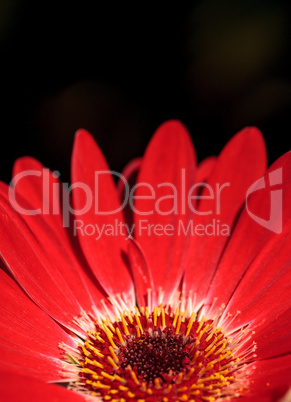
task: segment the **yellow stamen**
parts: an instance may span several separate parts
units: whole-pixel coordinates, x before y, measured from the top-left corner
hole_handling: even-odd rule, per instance
[[[140,329],[141,333],[143,333],[143,329],[139,318],[137,314],[135,314],[136,323],[137,323]]]
[[[185,376],[186,381],[187,380],[191,377],[195,370],[195,368],[191,368],[187,374]]]
[[[93,382],[92,385],[94,387],[104,389],[110,389],[110,386],[108,385],[106,385],[102,383],[99,381],[95,382]]]
[[[147,386],[146,382],[142,382],[141,386],[141,390],[144,392],[146,392],[147,389],[146,384]]]
[[[105,321],[103,324],[99,324],[100,328],[107,334],[108,333],[111,335],[109,336],[113,336],[113,333],[110,329],[106,324]]]
[[[180,401],[188,401],[188,396],[186,394],[182,395],[183,396],[176,398]]]
[[[205,349],[205,352],[208,352],[215,344],[217,340],[217,338],[215,338],[213,342]],[[216,344],[215,349],[217,346]]]
[[[118,358],[114,351],[115,350],[111,347],[113,346],[109,346],[109,350],[114,360],[118,363]]]
[[[155,378],[154,380],[155,386],[158,390],[159,389],[161,388],[160,379],[159,378]]]
[[[122,385],[120,385],[119,388],[121,391],[128,391],[129,388]]]
[[[193,324],[195,320],[196,314],[194,313],[193,312],[189,320],[187,328],[186,336],[188,336],[189,335]]]
[[[149,307],[147,305],[145,315],[146,315],[146,319],[148,320],[150,315],[149,311]]]
[[[116,380],[115,379],[115,377],[111,375],[110,375],[107,373],[103,371],[101,371],[101,375],[106,378],[112,381]]]
[[[174,318],[173,322],[172,326],[173,324],[173,327],[176,327],[176,323],[179,315],[179,307],[177,307]]]
[[[170,384],[164,389],[164,393],[170,393],[172,389],[173,385],[171,384]]]
[[[113,333],[115,333],[115,328],[112,324],[107,318],[106,320],[106,324],[110,329],[112,332]]]
[[[188,387],[186,386],[180,388],[179,389],[178,387],[177,392],[184,392],[188,390]]]
[[[176,384],[180,384],[183,378],[183,373],[179,373],[177,377]]]
[[[96,374],[93,370],[86,368],[82,368],[82,370],[81,371],[87,374],[90,374],[95,375]]]
[[[194,363],[197,359],[200,353],[198,349],[195,353],[195,355],[193,357],[191,362]]]
[[[215,345],[214,345],[211,350],[209,350],[207,354],[206,353],[205,358],[207,358],[209,356],[215,351],[216,347]]]
[[[124,312],[131,324],[133,323],[133,318],[132,318],[130,313],[127,311]]]
[[[154,307],[154,326],[157,326],[157,307]]]
[[[176,334],[178,334],[180,330],[182,319],[182,315],[180,315],[178,321],[176,329]]]
[[[103,343],[106,341],[104,340],[103,339],[100,335],[101,334],[96,332],[95,334],[95,338],[100,342]]]
[[[94,375],[92,375],[92,379],[95,380],[102,380],[103,378],[103,377],[96,374]]]
[[[116,373],[114,376],[116,380],[122,383],[126,383],[126,380],[118,375]]]
[[[123,326],[124,331],[126,335],[129,335],[129,333],[126,321],[123,315],[121,315],[121,318]]]
[[[136,327],[137,337],[140,338],[141,336],[141,334],[140,329],[138,325],[136,325]]]
[[[98,357],[103,358],[104,358],[104,354],[103,354],[97,349],[87,342],[85,342],[86,347],[93,351],[95,355],[96,354]]]
[[[111,364],[114,369],[118,369],[119,367],[112,358],[111,356],[108,356],[107,359],[110,364]]]
[[[205,317],[203,316],[196,331],[197,335],[198,334],[202,327],[204,323],[205,319]]]
[[[206,324],[206,325],[203,330],[201,330],[197,337],[198,341],[199,339],[199,342],[205,332],[208,330],[209,326],[209,324]]]
[[[165,328],[166,324],[165,316],[165,312],[163,307],[161,307],[162,319],[162,328]]]
[[[87,365],[88,363],[97,367],[101,368],[105,367],[103,365],[95,360],[93,360],[93,361],[87,358],[85,358],[85,364]]]
[[[131,375],[131,376],[134,382],[138,385],[140,384],[139,380],[137,378],[136,374],[132,369],[130,373]]]
[[[138,307],[136,306],[134,306],[134,308],[136,312],[136,315],[137,313],[140,317],[140,311]]]
[[[125,343],[120,331],[118,327],[116,329],[116,333],[118,337],[121,344],[125,345]]]
[[[216,350],[215,355],[218,355],[225,349],[226,343],[223,343],[222,347],[217,351]]]
[[[79,344],[79,345],[82,349],[83,352],[86,357],[92,356],[90,355],[92,354],[88,351],[86,349],[83,345]]]
[[[109,332],[106,332],[107,337],[111,345],[115,350],[117,347],[112,338],[112,337]]]

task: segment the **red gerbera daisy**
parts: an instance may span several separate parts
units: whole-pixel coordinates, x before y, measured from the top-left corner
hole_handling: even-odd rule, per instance
[[[72,156],[72,187],[61,186],[57,176],[32,158],[21,158],[15,163],[11,188],[1,182],[0,196],[1,304],[1,393],[5,400],[40,400],[169,401],[207,401],[230,400],[238,397],[256,401],[277,400],[285,394],[291,384],[290,333],[290,241],[291,153],[285,154],[266,171],[266,154],[263,138],[256,128],[246,128],[233,137],[217,158],[208,158],[197,167],[194,149],[186,129],[180,122],[171,121],[162,125],[154,135],[143,157],[128,165],[118,183],[119,195],[102,153],[90,135],[82,129],[77,133]],[[45,382],[66,383],[69,390]]]

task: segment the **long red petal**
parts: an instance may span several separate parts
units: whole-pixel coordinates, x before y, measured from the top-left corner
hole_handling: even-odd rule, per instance
[[[135,292],[137,300],[139,307],[144,307],[148,306],[150,309],[150,302],[148,299],[148,291],[150,291],[154,288],[151,271],[149,269],[148,264],[144,255],[141,249],[131,236],[128,241],[128,252],[129,260],[131,268],[135,286]],[[152,300],[152,296],[150,296],[150,300]]]
[[[13,401],[24,402],[38,401],[47,402],[84,402],[85,398],[81,395],[57,385],[48,384],[25,375],[19,375],[1,370],[0,375],[1,380],[0,383],[0,393],[2,401],[8,401],[15,402]]]
[[[34,216],[23,213],[21,215],[31,231],[37,236],[37,240],[50,263],[47,267],[51,270],[50,276],[54,276],[56,269],[70,288],[76,299],[84,310],[90,311],[93,305],[98,303],[97,301],[105,297],[93,283],[83,270],[74,253],[69,242],[67,235],[61,232],[65,229],[61,225],[57,231],[57,226],[48,224],[48,220],[44,218],[43,214]],[[29,211],[34,209],[27,200],[18,194],[17,201],[21,204],[21,208]],[[0,193],[9,201],[8,194],[10,188],[5,184],[0,182]]]
[[[1,312],[0,319],[0,334],[1,339],[0,344],[0,365],[7,367],[14,367],[14,370],[21,370],[28,369],[34,373],[37,377],[47,381],[61,378],[60,374],[62,353],[58,346],[62,341],[70,346],[76,346],[70,336],[46,314],[29,299],[15,282],[4,272],[0,269],[0,285],[1,289],[0,308]],[[38,369],[34,369],[41,366],[42,370]]]
[[[50,382],[64,381],[65,377],[60,374],[63,370],[63,368],[61,360],[37,353],[36,352],[22,349],[8,341],[4,338],[0,337],[1,345],[0,370],[7,371],[16,374],[29,376],[44,381],[52,381]]]
[[[13,176],[12,183],[15,190],[15,197],[21,207],[22,206],[21,199],[18,199],[18,195],[28,200],[33,210],[41,210],[43,218],[49,225],[55,227],[59,232],[59,228],[63,226],[63,220],[61,200],[63,188],[56,174],[52,173],[49,169],[45,168],[39,161],[31,157],[23,157],[16,160],[13,167]],[[59,234],[64,234],[64,231]]]
[[[290,296],[291,290],[291,270],[290,272],[291,261],[290,244],[291,236],[290,232],[284,237],[276,237],[273,242],[269,242],[254,261],[239,284],[225,311],[225,315],[240,311],[236,318],[229,326],[228,330],[236,330],[242,326],[249,325],[251,329],[255,331],[252,341],[256,341],[258,346],[256,353],[258,359],[267,358],[286,353],[291,352],[291,324],[290,320],[291,304]]]
[[[207,182],[213,171],[216,165],[217,159],[216,157],[212,156],[211,156],[201,161],[197,167],[197,171],[196,176],[195,178],[197,183],[202,183]]]
[[[128,163],[123,170],[117,184],[117,188],[120,198],[121,199],[123,195],[125,186],[127,182],[131,180],[131,178],[137,174],[141,166],[142,160],[142,158],[135,158]]]
[[[15,186],[13,189],[12,195],[20,207],[27,210],[42,210],[41,214],[36,216],[20,213],[32,231],[38,234],[38,239],[49,256],[53,256],[55,261],[58,256],[62,261],[57,266],[62,267],[61,271],[73,292],[76,297],[84,309],[89,310],[94,303],[98,306],[98,301],[105,297],[105,293],[100,290],[100,286],[95,279],[82,254],[73,227],[69,226],[69,194],[67,188],[65,188],[54,173],[47,169],[38,161],[33,158],[28,157],[24,157],[16,160],[13,169],[13,182]],[[8,191],[1,182],[0,190],[3,195],[7,195]]]
[[[52,261],[49,261],[38,241],[37,235],[33,234],[22,218],[13,208],[7,200],[0,193],[0,228],[1,256],[6,266],[17,281],[25,291],[39,306],[56,320],[69,328],[76,330],[76,326],[71,322],[74,316],[79,315],[81,308],[71,290],[58,270]]]
[[[197,167],[197,169],[195,177],[195,186],[193,192],[191,192],[191,196],[193,196],[192,203],[195,211],[197,211],[200,199],[199,201],[199,193],[201,193],[203,189],[203,188],[207,183],[212,173],[215,168],[217,160],[217,158],[213,156],[212,156],[203,160]],[[194,221],[196,225],[196,219],[192,220]]]
[[[57,268],[59,274],[61,275],[84,310],[91,310],[92,305],[94,305],[94,300],[100,300],[104,295],[93,284],[83,271],[68,243],[65,236],[59,236],[60,232],[56,230],[54,226],[49,226],[43,215],[35,216],[21,214],[29,228],[37,237],[38,242],[40,245],[47,258],[51,263],[47,268],[52,270],[50,275],[54,276],[54,273]],[[22,208],[25,208],[30,211],[33,207],[24,199],[18,195],[18,200],[21,200]],[[0,194],[7,198],[7,189],[4,183],[0,183]],[[90,287],[91,292],[87,289]]]
[[[271,358],[283,355],[287,353],[291,353],[291,325],[290,321],[291,309],[290,307],[281,313],[280,308],[278,310],[274,309],[262,323],[258,323],[254,326],[255,334],[253,335],[253,339],[257,344],[257,349],[255,352],[258,360]],[[290,294],[290,288],[289,290],[289,296]],[[285,297],[287,297],[286,293]]]
[[[170,121],[160,126],[151,140],[144,156],[137,181],[134,218],[135,226],[135,237],[142,247],[151,271],[156,292],[162,287],[168,300],[179,285],[184,268],[184,262],[188,247],[187,239],[178,233],[179,227],[182,222],[186,227],[192,214],[187,207],[187,196],[194,181],[196,162],[195,152],[189,135],[185,127],[179,121]]]
[[[232,402],[237,402],[239,399],[239,401],[248,402],[272,402],[274,401],[271,395],[266,394],[264,395],[246,396],[246,397],[244,396],[242,400],[242,398],[238,399],[237,397],[232,398],[227,401]]]
[[[219,156],[216,163],[215,168],[207,181],[208,185],[202,192],[202,198],[199,203],[195,226],[204,228],[204,232],[194,236],[191,246],[193,251],[186,265],[186,269],[184,281],[184,288],[186,295],[191,288],[197,295],[196,301],[198,305],[203,301],[224,248],[229,238],[228,233],[230,231],[220,232],[223,227],[227,229],[232,227],[239,211],[244,202],[247,190],[250,185],[264,173],[266,166],[266,152],[263,138],[259,130],[252,128],[246,128],[233,137],[225,147]],[[218,222],[221,229],[217,229]]]
[[[226,309],[226,314],[231,312],[239,310],[240,314],[232,325],[232,329],[249,322],[258,322],[262,320],[262,316],[268,316],[279,305],[278,296],[280,299],[285,291],[287,295],[291,285],[291,273],[290,269],[291,263],[291,252],[290,248],[291,236],[291,231],[284,236],[278,236],[268,243],[263,248],[246,273],[240,282],[233,295]],[[285,309],[291,306],[290,298],[288,296],[283,304]],[[289,225],[289,231],[291,228],[291,221]]]
[[[250,390],[251,394],[258,395],[266,394],[267,393],[272,396],[272,401],[277,401],[285,395],[287,391],[290,387],[291,369],[291,355],[289,354],[278,358],[265,360],[254,363],[253,366],[256,368],[251,370],[252,373],[250,377]]]
[[[99,282],[110,296],[114,296],[119,293],[129,299],[129,303],[133,304],[133,284],[127,268],[126,259],[127,248],[126,243],[126,237],[127,233],[124,225],[124,221],[115,185],[104,157],[91,135],[84,130],[79,130],[76,135],[74,145],[72,159],[72,181],[74,188],[72,192],[75,217],[76,229],[81,246],[88,262]],[[97,228],[104,231],[98,234]]]
[[[289,228],[287,222],[291,214],[290,204],[291,194],[291,151],[277,160],[268,170],[263,179],[263,184],[273,180],[271,188],[254,191],[248,199],[248,207],[253,215],[251,217],[245,206],[239,218],[233,233],[224,253],[218,269],[213,279],[207,298],[209,302],[216,296],[218,304],[228,302],[241,279],[252,262],[268,242],[277,237],[285,236]],[[267,227],[262,226],[254,217],[263,217],[269,226]],[[272,209],[270,203],[270,189],[273,195]],[[282,224],[282,233],[276,233]],[[279,189],[276,183],[277,181],[279,185]],[[273,184],[275,187],[272,191]],[[272,214],[270,217],[270,210]]]
[[[118,181],[117,186],[118,191],[120,200],[123,206],[123,211],[126,222],[128,226],[128,231],[132,236],[133,228],[133,211],[130,202],[129,202],[132,189],[136,184],[138,173],[142,162],[142,158],[136,158],[128,163],[125,167],[121,174],[121,176]]]

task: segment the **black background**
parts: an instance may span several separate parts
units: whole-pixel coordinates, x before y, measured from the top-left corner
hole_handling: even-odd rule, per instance
[[[167,3],[134,7],[127,4],[77,2],[76,6],[62,3],[3,0],[0,5],[1,89],[1,146],[0,179],[9,182],[14,159],[23,155],[31,155],[41,160],[44,165],[60,172],[63,181],[69,181],[70,155],[75,131],[82,126],[93,134],[101,147],[112,169],[120,171],[131,158],[141,155],[154,130],[165,120],[175,118],[182,120],[189,130],[196,148],[199,161],[208,155],[217,154],[235,132],[248,125],[257,125],[263,132],[266,140],[270,163],[291,148],[290,131],[290,104],[291,94],[289,49],[290,45],[290,2],[234,0],[222,1],[204,0],[171,6]]]

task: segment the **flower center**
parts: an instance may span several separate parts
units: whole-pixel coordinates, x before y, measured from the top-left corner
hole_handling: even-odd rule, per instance
[[[247,349],[238,354],[241,340],[245,338],[246,331],[242,329],[229,338],[222,329],[216,327],[214,321],[203,317],[198,321],[195,312],[188,318],[185,312],[180,312],[178,307],[174,313],[170,308],[165,309],[160,305],[151,313],[146,309],[137,310],[133,313],[126,312],[113,322],[106,320],[94,323],[96,331],[87,331],[89,337],[84,343],[79,344],[77,354],[74,359],[79,369],[78,380],[70,385],[74,390],[103,398],[103,400],[121,401],[161,401],[165,402],[174,401],[214,401],[219,398],[226,398],[240,396],[247,387],[247,381],[244,373],[242,360],[246,360],[247,356],[253,352],[254,348]]]
[[[167,377],[170,373],[175,376],[185,369],[189,367],[192,346],[190,338],[186,338],[181,335],[176,335],[172,327],[163,329],[158,328],[151,334],[146,330],[140,337],[127,342],[127,346],[121,346],[119,354],[120,366],[124,370],[130,365],[138,378],[144,380],[148,383],[153,383],[156,378],[166,381]]]

